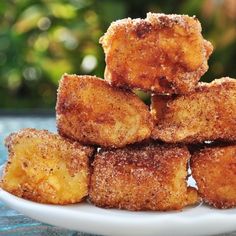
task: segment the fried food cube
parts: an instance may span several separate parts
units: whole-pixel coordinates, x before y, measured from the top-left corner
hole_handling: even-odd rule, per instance
[[[6,147],[8,148],[9,156],[0,185],[3,189],[17,196],[37,202],[41,203],[60,204],[79,203],[88,193],[89,174],[88,159],[93,153],[93,148],[89,147],[83,146],[76,142],[72,142],[63,138],[56,134],[51,133],[45,130],[24,129],[20,131],[12,134],[6,138]]]
[[[192,174],[197,183],[199,195],[202,197],[205,202],[217,208],[231,208],[236,206],[236,144],[226,144],[213,147],[206,147],[195,152],[191,159],[191,164]]]
[[[195,17],[190,17],[186,15],[169,15],[148,13],[146,19],[131,19],[129,18],[117,21],[112,23],[105,34],[100,40],[104,50],[106,58],[106,62],[105,79],[115,86],[133,88],[138,88],[147,91],[151,91],[155,93],[184,94],[192,91],[203,74],[207,71],[208,67],[207,61],[213,50],[211,43],[205,40],[201,33],[201,25]]]
[[[120,147],[149,138],[153,127],[153,120],[148,108],[133,92],[111,87],[107,82],[94,76],[85,76],[69,75],[65,74],[62,78],[60,82],[58,93],[56,110],[57,112],[57,122],[58,132],[62,135],[79,141],[82,143],[87,144],[98,145],[106,147]]]
[[[191,204],[195,204],[198,200],[196,189],[187,186],[186,180],[187,174],[187,165],[190,155],[186,147],[180,147],[176,146],[150,143],[131,145],[122,149],[104,150],[95,155],[95,159],[92,165],[92,171],[89,194],[90,201],[98,206],[109,208],[117,208],[137,211],[138,210],[157,210],[162,211],[182,209],[184,207]]]
[[[156,121],[156,125],[152,133],[152,137],[155,139],[159,139],[165,142],[172,143],[180,142],[185,143],[193,143],[218,140],[223,141],[236,141],[236,79],[222,78],[221,79],[217,79],[210,83],[199,83],[199,85],[192,94],[178,96],[174,96],[166,98],[162,96],[154,95],[152,99],[151,113],[155,116]]]

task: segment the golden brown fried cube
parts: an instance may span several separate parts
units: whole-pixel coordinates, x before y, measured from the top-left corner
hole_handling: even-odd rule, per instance
[[[175,96],[166,98],[162,96],[154,95],[152,98],[152,113],[155,117],[157,123],[153,131],[152,136],[155,139],[159,139],[166,142],[173,143],[179,142],[188,143],[195,143],[205,141],[221,140],[222,141],[236,141],[236,79],[222,78],[209,83],[200,83],[198,87],[191,94],[179,96]]]
[[[90,186],[89,195],[91,202],[98,206],[110,208],[118,208],[132,210],[159,210],[163,211],[180,209],[188,205],[196,203],[198,199],[196,190],[187,186],[186,182],[187,172],[187,163],[190,157],[187,148],[168,145],[150,144],[137,144],[122,149],[108,150],[100,151],[95,157],[93,164]]]
[[[59,135],[53,134],[45,130],[25,129],[17,133],[11,134],[6,140],[6,146],[8,147],[9,159],[4,172],[1,183],[1,187],[5,190],[17,196],[34,201],[42,203],[61,204],[77,203],[81,201],[88,193],[89,172],[88,161],[88,157],[92,154],[93,149],[88,147],[82,146],[78,143],[61,138]]]
[[[112,87],[107,83],[105,81],[94,76],[85,76],[69,75],[65,74],[62,78],[59,86],[56,110],[57,110],[57,124],[58,130],[61,135],[66,136],[86,144],[93,144],[108,147],[121,147],[127,144],[137,142],[150,137],[153,126],[153,121],[147,106],[134,94],[130,91],[126,91]]]
[[[193,176],[197,183],[199,194],[203,199],[207,203],[215,207],[220,208],[230,208],[236,206],[236,145],[231,144],[227,145],[223,145],[214,147],[207,147],[199,150],[194,153],[191,162],[191,167]]]
[[[146,19],[131,19],[129,18],[113,22],[105,34],[100,40],[106,56],[106,64],[105,79],[112,84],[120,87],[139,88],[146,91],[152,91],[156,93],[183,94],[192,91],[203,74],[207,71],[208,67],[207,61],[213,50],[211,43],[205,40],[201,33],[201,26],[198,20],[194,17],[190,17],[186,15],[169,15],[148,13]]]

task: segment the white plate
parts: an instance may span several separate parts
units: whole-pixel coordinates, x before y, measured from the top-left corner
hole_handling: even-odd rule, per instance
[[[59,206],[37,203],[19,198],[1,189],[0,190],[0,199],[12,208],[34,219],[50,224],[74,230],[90,233],[105,235],[129,236],[133,235],[137,236],[172,235],[180,235],[182,236],[219,234],[236,230],[236,209],[222,210],[214,209],[203,205],[199,205],[194,207],[188,208],[182,211],[168,212],[133,212],[121,210],[102,209],[86,203],[63,206]],[[3,167],[0,167],[0,175],[1,175]]]

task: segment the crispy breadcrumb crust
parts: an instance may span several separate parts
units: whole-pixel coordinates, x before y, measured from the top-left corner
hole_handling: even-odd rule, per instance
[[[190,155],[186,147],[181,147],[161,144],[148,143],[132,145],[122,149],[108,150],[101,150],[95,157],[93,164],[89,194],[90,201],[96,205],[107,208],[117,208],[137,211],[138,210],[161,210],[161,211],[181,209],[187,205],[194,204],[199,200],[195,189],[187,187],[186,181],[187,175],[187,165]]]
[[[80,202],[88,193],[89,174],[88,159],[93,153],[94,149],[90,147],[83,146],[80,144],[63,138],[56,134],[51,133],[46,130],[24,129],[16,133],[13,133],[6,138],[5,144],[8,149],[9,157],[3,175],[1,183],[1,187],[5,190],[19,197],[42,203],[61,204],[67,204]]]
[[[197,183],[199,195],[202,197],[205,202],[217,208],[231,208],[236,206],[236,144],[227,144],[223,145],[221,144],[220,146],[206,147],[194,152],[191,160],[191,164],[192,174]]]
[[[106,147],[120,147],[149,138],[153,127],[153,121],[148,108],[133,92],[111,87],[107,82],[94,76],[85,76],[69,75],[65,74],[62,78],[59,85],[56,109],[58,131],[61,135],[80,141],[81,143],[88,144],[98,145]]]
[[[172,143],[182,142],[183,143],[194,143],[206,141],[212,141],[216,140],[223,141],[236,141],[236,79],[226,78],[217,79],[210,83],[200,83],[192,93],[187,95],[182,95],[165,98],[161,96],[155,95],[152,98],[152,113],[156,119],[157,123],[152,133],[152,137],[155,139],[159,139],[165,142]]]
[[[106,62],[105,79],[113,85],[127,88],[139,88],[146,91],[151,91],[155,93],[184,94],[192,91],[203,74],[207,71],[208,67],[207,61],[213,50],[212,44],[204,39],[201,33],[201,26],[196,17],[190,17],[186,15],[171,15],[148,13],[146,19],[133,19],[129,18],[116,21],[112,23],[105,34],[100,40],[104,50],[106,58]]]

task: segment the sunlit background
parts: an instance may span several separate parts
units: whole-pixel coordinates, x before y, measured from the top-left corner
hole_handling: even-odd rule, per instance
[[[13,109],[17,110],[28,108],[54,109],[58,81],[63,73],[90,74],[103,77],[105,64],[103,51],[98,42],[100,37],[104,33],[111,22],[124,17],[145,17],[147,11],[196,15],[202,23],[204,37],[213,43],[215,50],[209,61],[210,70],[201,78],[206,81],[225,76],[236,77],[236,0],[230,0],[154,0],[146,0],[142,1],[132,0],[109,1],[105,0],[84,0],[58,1],[11,0],[7,1],[0,1],[0,109]]]

